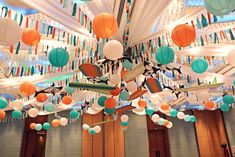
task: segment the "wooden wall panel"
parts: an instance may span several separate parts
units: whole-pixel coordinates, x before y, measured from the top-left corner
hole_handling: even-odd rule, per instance
[[[119,117],[114,123],[114,129],[115,145],[115,157],[124,157],[125,152],[124,151],[124,133],[122,129],[122,126],[120,125],[121,121],[120,116]]]
[[[114,123],[112,122],[108,122],[104,124],[104,140],[105,138],[104,142],[105,141],[104,145],[105,153],[105,157],[115,157],[115,142],[114,142],[115,140],[114,135],[115,137],[114,132]],[[105,116],[105,120],[107,120],[107,119],[112,117],[106,116]]]
[[[89,132],[88,134],[88,131],[83,130],[82,133],[82,157],[93,157],[92,154],[92,136]],[[92,116],[88,114],[84,114],[83,117],[82,125],[83,124],[88,124],[88,125],[92,124]]]
[[[98,125],[101,126],[101,132],[97,134],[92,137],[93,139],[92,138],[93,143],[92,141],[92,145],[93,151],[92,149],[93,155],[93,157],[102,157],[103,155],[103,136],[102,132],[104,128],[103,127],[103,123],[102,125]],[[92,115],[92,119],[93,123],[92,124],[103,121],[103,113],[101,112],[95,115]]]

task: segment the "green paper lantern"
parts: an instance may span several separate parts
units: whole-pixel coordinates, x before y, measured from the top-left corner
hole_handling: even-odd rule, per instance
[[[147,115],[151,116],[154,112],[154,109],[150,107],[147,107],[145,110]]]
[[[190,117],[190,122],[194,123],[196,121],[196,117],[192,115]]]
[[[76,88],[71,87],[67,86],[65,89],[67,93],[71,94],[75,92],[76,90]]]
[[[18,119],[22,116],[22,112],[19,110],[14,110],[12,113],[12,118],[17,119]]]
[[[108,114],[113,114],[114,113],[116,109],[114,108],[110,109],[106,108],[104,108],[104,111]]]
[[[75,110],[72,110],[70,113],[70,118],[74,119],[78,119],[79,117],[79,112]]]
[[[189,122],[191,120],[191,116],[187,115],[184,116],[184,121],[187,122]]]
[[[66,65],[68,63],[69,59],[69,55],[67,51],[65,49],[61,48],[55,48],[51,50],[48,56],[49,61],[53,66],[58,67],[62,67]]]
[[[159,124],[157,125],[164,125],[165,121],[164,119],[159,119],[157,123]]]
[[[226,104],[224,103],[220,105],[220,109],[224,112],[226,112],[230,110],[230,108],[229,104]]]
[[[235,81],[234,79],[233,84],[235,87]]]
[[[170,114],[170,116],[175,117],[177,117],[178,111],[175,109],[171,109]]]
[[[167,47],[161,47],[157,50],[156,57],[157,62],[164,65],[173,62],[174,58],[174,52],[170,47],[166,46]]]
[[[42,125],[40,124],[36,124],[35,126],[35,130],[39,131],[42,130]]]
[[[125,69],[132,69],[133,68],[133,64],[129,61],[128,60],[124,60],[124,61],[123,65]]]
[[[127,101],[130,97],[129,92],[125,91],[124,91],[120,93],[119,98],[124,101]]]
[[[7,103],[6,99],[2,98],[0,98],[0,109],[2,109],[6,108],[8,103]]]
[[[50,123],[46,122],[43,124],[43,129],[45,130],[49,130],[51,127]]]
[[[199,58],[193,61],[191,66],[192,70],[196,73],[204,73],[208,68],[208,64],[206,60],[202,58]]]
[[[234,103],[234,97],[230,95],[229,96],[228,94],[223,97],[223,102],[226,104],[230,104]]]
[[[107,99],[107,97],[105,96],[101,96],[98,98],[98,102],[99,106],[104,107],[105,106],[105,102]]]
[[[92,128],[91,128],[88,130],[90,134],[95,135],[96,133],[94,129]]]
[[[124,127],[128,126],[128,122],[121,122],[121,126],[125,126]]]
[[[52,103],[48,103],[47,105],[46,103],[45,110],[48,112],[53,112],[54,110],[54,105]]]
[[[228,14],[234,10],[235,8],[235,1],[233,0],[205,0],[204,3],[207,10],[214,15],[218,16],[222,16]]]

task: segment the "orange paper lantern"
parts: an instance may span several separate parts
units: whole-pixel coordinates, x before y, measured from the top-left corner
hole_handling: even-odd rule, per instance
[[[148,105],[147,104],[146,100],[142,99],[141,98],[138,102],[138,105],[140,108],[144,108]]]
[[[108,13],[102,13],[98,15],[94,18],[92,28],[93,26],[93,32],[96,34],[97,38],[109,38],[115,35],[118,30],[118,25],[117,21],[113,15]]]
[[[22,94],[22,95],[27,96],[29,96],[35,93],[36,89],[36,86],[32,83],[27,81],[27,82],[22,83],[20,86],[20,90]]]
[[[38,44],[40,42],[41,36],[39,32],[37,30],[29,28],[27,28],[23,31],[22,35],[22,39],[23,43],[24,43],[29,46],[34,46]]]
[[[31,123],[30,125],[30,129],[33,130],[35,129],[36,123]]]
[[[52,119],[52,126],[54,127],[58,127],[60,125],[60,121],[58,119],[54,119],[53,121]]]
[[[111,92],[112,95],[115,96],[119,95],[121,91],[122,90],[118,87],[115,87],[117,88],[112,91]]]
[[[105,102],[105,107],[109,109],[112,109],[116,107],[116,100],[115,99],[111,97],[112,98],[108,98]]]
[[[213,101],[207,101],[205,104],[205,108],[209,110],[213,109],[215,106],[215,105]]]
[[[6,114],[4,110],[0,110],[0,119],[4,119],[6,116]]]
[[[181,24],[177,26],[173,29],[173,30],[171,34],[171,37],[175,45],[179,46],[180,47],[184,47],[188,46],[195,41],[196,37],[196,33],[195,29],[191,26],[187,24]]]
[[[68,105],[72,103],[72,101],[73,101],[71,96],[64,96],[62,100],[62,102],[66,105]]]
[[[45,102],[47,99],[48,98],[46,94],[44,93],[40,93],[36,96],[36,100],[39,102]]]
[[[161,104],[160,108],[162,109],[160,110],[166,111],[170,109],[169,105],[167,104]]]
[[[166,119],[163,125],[166,126],[170,125],[169,124],[169,121],[167,120]]]

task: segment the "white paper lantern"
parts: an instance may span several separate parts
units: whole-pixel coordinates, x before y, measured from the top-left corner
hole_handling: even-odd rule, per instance
[[[82,125],[83,129],[83,130],[87,130],[91,127],[89,125],[85,124]]]
[[[37,117],[38,114],[38,110],[36,108],[32,108],[28,111],[28,115],[33,118]]]
[[[172,128],[173,127],[173,123],[171,122],[169,122],[167,126],[167,128]]]
[[[121,77],[117,74],[112,75],[110,77],[110,81],[111,83],[116,85],[120,83],[121,81]]]
[[[20,26],[13,20],[9,18],[0,18],[0,44],[3,45],[13,45],[19,42],[21,38],[21,34],[22,34]]]
[[[116,40],[112,40],[108,42],[104,45],[103,49],[105,57],[110,60],[116,60],[122,57],[123,55],[123,45],[118,41]]]
[[[126,115],[122,115],[121,118],[122,123],[123,122],[127,122],[129,119],[130,118]]]
[[[230,53],[226,56],[228,57],[226,57],[229,64],[233,66],[235,66],[235,50],[234,50],[230,51]]]
[[[98,125],[93,128],[95,131],[97,133],[101,132],[101,127]]]
[[[131,92],[135,92],[137,89],[137,84],[133,81],[129,82],[126,84],[126,86],[127,90]]]
[[[60,119],[60,125],[62,126],[66,126],[68,123],[68,119],[63,117],[61,118]]]
[[[185,114],[182,112],[178,112],[177,117],[179,119],[184,119]]]
[[[19,109],[17,110],[22,110],[23,108],[23,102],[22,101],[17,99],[18,100],[16,100],[11,103],[11,106],[14,110]]]
[[[157,123],[159,119],[160,118],[158,114],[153,114],[151,118],[154,123]]]

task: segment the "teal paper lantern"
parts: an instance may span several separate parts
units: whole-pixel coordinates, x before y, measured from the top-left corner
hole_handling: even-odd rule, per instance
[[[175,117],[177,117],[178,111],[175,109],[171,109],[170,114],[170,116]]]
[[[127,101],[130,97],[129,92],[125,91],[124,91],[120,93],[119,98],[124,101]]]
[[[145,110],[147,115],[151,116],[154,112],[154,109],[150,107],[147,107]]]
[[[101,96],[98,98],[98,102],[99,106],[104,107],[106,105],[104,104],[107,99],[107,97],[105,96]]]
[[[128,126],[128,122],[121,122],[121,126],[125,126],[124,127]]]
[[[12,118],[17,119],[18,119],[22,116],[22,112],[19,110],[14,110],[12,113]]]
[[[187,122],[189,122],[191,120],[191,116],[187,115],[184,116],[184,121]]]
[[[95,128],[91,128],[88,130],[90,134],[95,135],[96,133],[94,129]]]
[[[165,121],[164,119],[160,118],[157,123],[159,124],[157,125],[164,125]]]
[[[108,114],[113,114],[114,113],[116,109],[114,108],[110,109],[106,108],[104,108],[104,111]]]
[[[234,97],[230,95],[229,96],[228,94],[223,97],[223,102],[226,104],[230,104],[234,103]]]
[[[233,0],[205,0],[204,3],[207,10],[214,15],[218,16],[222,16],[228,14],[234,10],[235,8],[235,1]]]
[[[234,79],[233,84],[235,87],[235,81]]]
[[[6,99],[2,98],[0,98],[0,109],[2,109],[6,108],[8,103],[7,103]]]
[[[36,124],[35,126],[35,130],[39,131],[42,130],[42,125],[40,124]]]
[[[48,112],[53,112],[54,110],[54,104],[50,103],[48,103],[47,105],[46,103],[45,110]]]
[[[129,61],[128,60],[124,60],[124,61],[123,65],[125,69],[132,69],[133,68],[133,64]]]
[[[190,122],[194,123],[196,121],[196,117],[192,115],[190,117]]]
[[[229,104],[226,104],[224,103],[220,105],[220,109],[224,112],[226,112],[230,110],[230,108]]]
[[[46,122],[43,124],[43,129],[45,130],[49,130],[51,127],[50,123]]]
[[[192,63],[191,67],[194,72],[197,73],[204,73],[208,68],[208,64],[206,60],[202,58],[197,58],[199,59],[195,59]]]
[[[76,90],[76,88],[71,87],[67,86],[65,89],[67,93],[71,94],[75,92]]]
[[[70,113],[70,118],[74,119],[78,119],[79,117],[79,112],[75,110],[72,110]]]
[[[51,50],[48,56],[49,61],[53,66],[58,67],[62,67],[66,65],[68,63],[69,59],[69,55],[67,51],[65,49],[61,48],[55,48]]]
[[[157,50],[156,57],[157,62],[164,65],[173,62],[174,58],[174,52],[170,47],[166,46],[167,47],[161,47]]]

